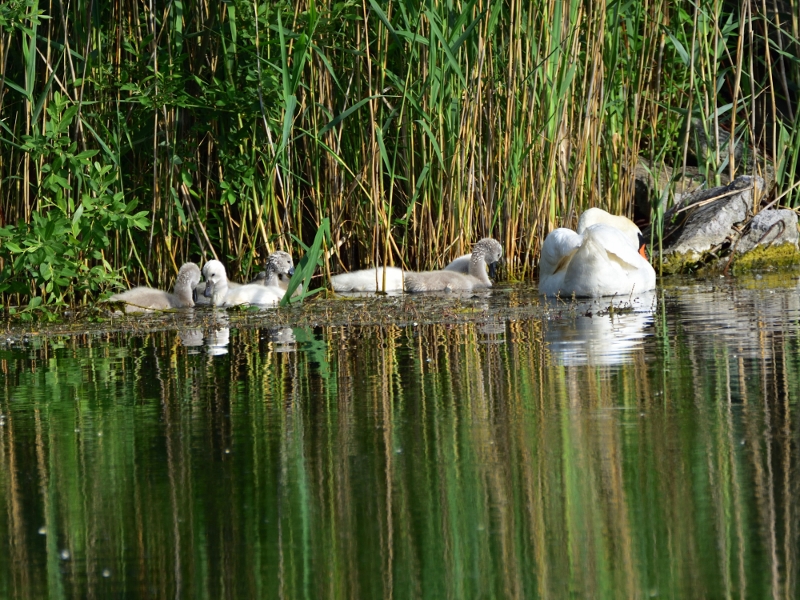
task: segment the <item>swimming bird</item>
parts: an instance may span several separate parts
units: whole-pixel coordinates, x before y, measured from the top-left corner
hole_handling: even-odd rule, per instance
[[[626,217],[612,215],[599,208],[590,208],[580,216],[577,232],[564,228],[555,229],[546,238],[542,247],[539,265],[539,293],[549,296],[562,296],[593,297],[619,295],[650,291],[656,287],[655,271],[646,258],[644,239],[638,227]]]
[[[502,255],[502,246],[493,238],[484,238],[477,243],[472,254],[460,257],[443,270],[418,272],[406,271],[397,267],[380,267],[360,270],[332,276],[330,281],[335,292],[370,292],[381,291],[392,292],[407,291],[407,292],[468,290],[488,287],[492,285],[486,274],[487,263],[493,266]]]
[[[250,283],[265,286],[277,286],[281,288],[285,291],[288,289],[289,282],[295,271],[294,265],[292,257],[289,253],[282,251],[275,251],[268,257],[266,269],[256,275],[256,277]],[[295,297],[302,294],[302,285],[299,285],[295,290],[292,296]]]
[[[331,276],[331,283],[335,292],[374,292],[378,291],[393,292],[403,291],[404,271],[397,267],[380,267],[376,268],[366,269]]]
[[[212,260],[205,263],[202,273],[206,281],[206,285],[202,295],[211,299],[211,305],[219,307],[225,307],[243,304],[248,304],[260,306],[276,306],[284,296],[285,290],[275,285],[267,286],[256,284],[240,285],[234,288],[230,287],[225,268],[219,260]]]
[[[492,238],[483,238],[475,244],[469,262],[468,274],[452,270],[445,270],[407,273],[405,277],[404,288],[406,292],[447,291],[468,291],[491,287],[492,283],[487,274],[487,265],[494,266],[500,259],[503,253],[501,244]]]
[[[194,263],[185,263],[179,270],[174,286],[174,294],[159,289],[144,287],[137,287],[111,296],[107,301],[120,302],[125,302],[125,313],[147,312],[154,310],[164,310],[178,308],[190,308],[194,306],[193,296],[192,292],[195,285],[200,281],[201,275],[200,268]]]
[[[469,271],[472,254],[468,253],[460,256],[454,259],[444,267],[444,270],[449,271],[453,271],[461,273],[468,274]],[[489,269],[489,277],[493,279],[495,278],[495,268],[498,263],[492,263],[488,265]]]
[[[254,279],[250,282],[250,285],[271,286],[277,286],[281,288],[285,291],[288,287],[289,278],[294,274],[294,265],[292,257],[289,253],[282,251],[275,251],[269,255],[265,270],[258,273]],[[202,282],[195,286],[195,303],[199,305],[206,305],[211,304],[211,297],[204,294],[206,286],[206,282]],[[245,284],[228,281],[228,287],[229,291],[237,289]],[[293,295],[296,296],[302,292],[302,288],[298,287]]]

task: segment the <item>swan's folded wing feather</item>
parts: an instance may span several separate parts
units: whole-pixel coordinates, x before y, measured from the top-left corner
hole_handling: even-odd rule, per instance
[[[636,248],[632,246],[627,236],[616,228],[605,225],[592,225],[583,232],[584,243],[591,242],[604,249],[609,259],[620,265],[625,271],[636,271],[640,269],[645,261]]]
[[[581,236],[577,235],[574,231],[564,228],[558,228],[549,233],[542,247],[539,266],[540,278],[546,277],[562,271],[566,269],[572,257],[580,245],[581,241]]]

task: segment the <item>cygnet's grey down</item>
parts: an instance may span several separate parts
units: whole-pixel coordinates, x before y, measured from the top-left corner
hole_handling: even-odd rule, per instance
[[[289,253],[282,251],[274,251],[268,258],[265,271],[258,273],[251,283],[266,286],[277,286],[286,291],[290,280],[295,271],[292,257]],[[302,285],[298,285],[293,294],[294,298],[302,293]]]
[[[257,284],[251,284],[241,285],[235,288],[230,288],[225,268],[219,260],[211,260],[204,265],[202,273],[206,280],[206,284],[203,294],[206,298],[211,298],[211,305],[218,307],[223,307],[247,304],[262,306],[276,306],[284,296],[285,290],[277,286],[264,286]]]
[[[392,292],[407,291],[407,292],[468,290],[491,287],[491,282],[486,273],[486,264],[493,266],[502,256],[502,246],[493,238],[484,238],[475,245],[472,254],[455,259],[444,270],[423,272],[404,271],[397,267],[382,267],[360,270],[332,276],[330,281],[335,292],[372,292],[379,291]]]
[[[405,277],[404,286],[406,292],[451,291],[468,291],[491,287],[492,283],[487,274],[487,265],[494,265],[502,256],[502,245],[492,238],[484,238],[475,244],[469,263],[469,270],[467,274],[451,270],[430,271],[424,272],[406,273]]]
[[[472,255],[471,253],[457,257],[444,267],[444,270],[458,272],[466,274],[470,273],[469,272],[469,267]]]
[[[265,271],[259,272],[250,283],[250,285],[272,286],[277,286],[281,288],[285,291],[288,287],[289,280],[294,273],[294,265],[292,257],[289,253],[282,251],[276,251],[269,255],[266,266]],[[204,294],[206,286],[206,282],[201,282],[195,288],[195,303],[198,305],[207,305],[211,304],[211,297]],[[228,281],[228,285],[229,291],[239,288],[244,284]],[[302,288],[298,287],[294,292],[293,297],[302,292]]]
[[[185,263],[179,270],[174,287],[174,294],[162,290],[146,287],[137,287],[111,296],[108,301],[125,302],[125,313],[131,313],[180,308],[190,308],[194,306],[193,295],[193,288],[200,281],[201,275],[199,267],[194,263]]]
[[[444,270],[449,271],[453,271],[466,274],[469,274],[470,263],[472,258],[472,253],[462,255],[452,260],[449,264],[444,267]],[[488,263],[489,271],[489,277],[493,279],[495,278],[495,268],[497,263]]]

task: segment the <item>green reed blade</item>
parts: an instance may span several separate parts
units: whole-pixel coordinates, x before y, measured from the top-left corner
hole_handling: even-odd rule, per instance
[[[314,238],[313,242],[299,262],[294,274],[290,280],[284,296],[280,302],[280,306],[287,306],[291,303],[302,302],[308,297],[317,293],[323,288],[313,290],[309,289],[312,278],[317,268],[322,265],[323,247],[330,242],[330,222],[327,217],[322,219]],[[293,293],[302,284],[302,294],[296,298],[292,298]]]

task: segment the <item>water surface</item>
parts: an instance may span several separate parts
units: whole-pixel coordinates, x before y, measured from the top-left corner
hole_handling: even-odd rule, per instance
[[[430,299],[376,299],[404,303],[395,325],[369,300],[353,300],[349,314],[372,314],[373,324],[337,323],[288,327],[273,312],[260,314],[243,327],[225,315],[201,321],[187,315],[181,331],[107,332],[12,339],[0,348],[0,597],[311,598],[798,597],[798,396],[800,392],[800,291],[796,274],[774,278],[670,283],[626,312],[600,303],[541,302],[530,287],[501,288],[479,298],[435,298],[445,317],[433,324],[424,318]]]

